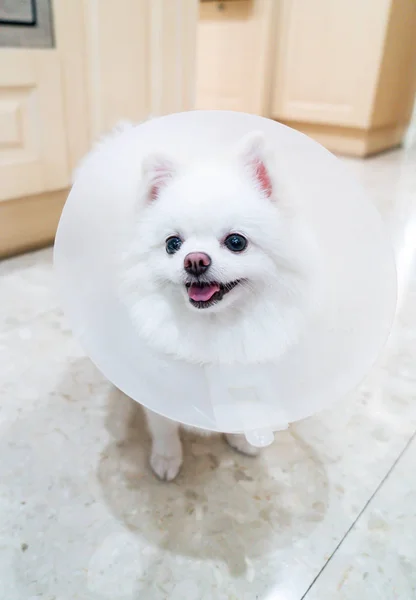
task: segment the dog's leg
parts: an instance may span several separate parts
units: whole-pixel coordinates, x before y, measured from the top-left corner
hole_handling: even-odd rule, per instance
[[[225,437],[229,445],[234,449],[243,454],[250,456],[257,456],[259,453],[259,448],[252,445],[248,442],[243,434],[225,434]]]
[[[150,460],[150,464],[153,471],[161,480],[171,481],[176,477],[182,465],[182,446],[179,434],[179,425],[175,422],[167,419],[153,412],[146,410],[146,415],[148,427],[152,440],[152,444]]]

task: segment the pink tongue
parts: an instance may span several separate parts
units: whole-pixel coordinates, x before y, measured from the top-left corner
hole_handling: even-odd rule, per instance
[[[215,283],[201,287],[196,284],[193,284],[189,287],[188,292],[189,298],[197,302],[205,302],[210,300],[214,294],[220,290],[220,286]]]

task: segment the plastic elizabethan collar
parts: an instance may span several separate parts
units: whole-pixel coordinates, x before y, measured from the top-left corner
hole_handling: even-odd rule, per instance
[[[251,443],[261,446],[271,443],[274,431],[285,428],[289,423],[306,417],[328,406],[354,388],[371,368],[389,334],[396,306],[396,277],[393,256],[379,215],[340,161],[315,142],[300,133],[268,119],[240,113],[217,111],[194,111],[155,119],[126,130],[105,142],[107,157],[105,169],[100,168],[99,154],[82,168],[96,184],[96,193],[92,196],[84,191],[82,181],[75,183],[62,214],[55,245],[55,264],[63,305],[74,332],[95,364],[112,383],[147,408],[186,425],[215,431],[244,432]],[[179,148],[191,155],[212,154],[236,143],[251,131],[262,131],[275,154],[276,164],[297,180],[297,191],[304,216],[316,233],[324,263],[325,292],[321,309],[308,323],[301,339],[276,364],[238,367],[199,367],[156,354],[138,337],[126,309],[117,296],[113,263],[116,243],[132,214],[134,194],[118,195],[118,183],[123,180],[123,189],[135,189],[141,160],[151,152],[160,151],[174,154]],[[108,168],[108,152],[113,159],[113,168]]]

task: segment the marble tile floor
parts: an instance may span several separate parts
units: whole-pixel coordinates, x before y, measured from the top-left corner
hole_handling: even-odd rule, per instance
[[[50,249],[1,262],[0,272],[0,599],[9,600],[388,600],[416,600],[416,284],[416,149],[395,151],[366,161],[345,160],[346,164],[365,185],[385,219],[396,250],[400,288],[398,314],[392,336],[379,362],[359,389],[327,411],[306,420],[277,435],[275,443],[258,459],[245,458],[231,451],[220,438],[204,439],[185,435],[186,458],[184,470],[174,484],[164,484],[154,479],[146,464],[148,442],[139,405],[112,388],[85,357],[62,316],[54,290]]]

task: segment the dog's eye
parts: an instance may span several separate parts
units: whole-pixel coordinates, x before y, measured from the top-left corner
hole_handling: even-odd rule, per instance
[[[173,254],[177,252],[180,248],[182,245],[182,240],[177,236],[171,236],[173,237],[169,237],[166,241],[166,252],[169,254]]]
[[[243,236],[239,234],[230,234],[224,241],[225,246],[231,251],[237,253],[244,251],[247,247],[248,243],[247,239]]]

